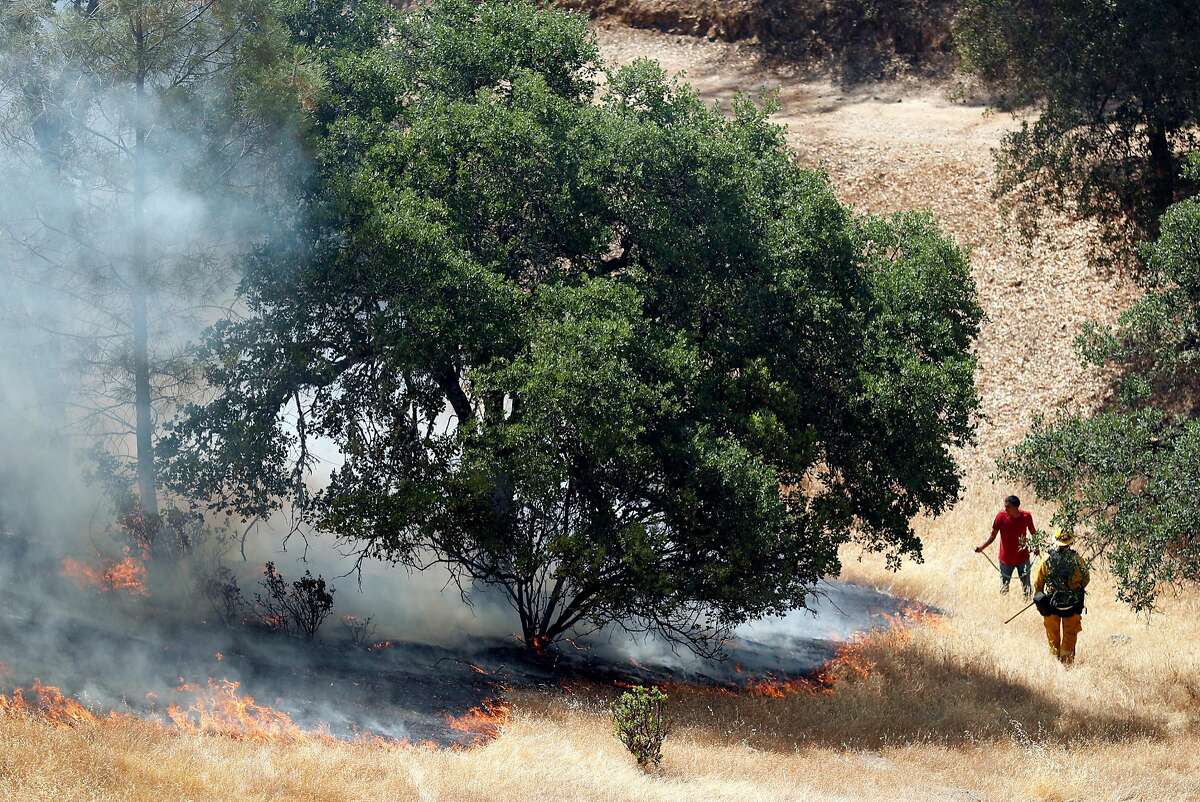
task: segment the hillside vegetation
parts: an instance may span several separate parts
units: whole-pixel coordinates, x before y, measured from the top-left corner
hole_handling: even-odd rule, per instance
[[[945,70],[957,61],[949,29],[958,0],[728,0],[556,0],[558,6],[585,11],[597,19],[632,27],[727,41],[753,40],[766,46],[773,53],[806,63],[831,67],[842,77],[852,80],[913,71],[931,73]]]

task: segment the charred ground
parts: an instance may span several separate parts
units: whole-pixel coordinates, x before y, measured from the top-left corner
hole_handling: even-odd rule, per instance
[[[653,637],[633,638],[617,631],[567,641],[540,656],[530,653],[515,635],[470,638],[435,645],[384,636],[360,643],[334,630],[312,642],[250,622],[249,626],[227,626],[202,607],[165,604],[146,593],[144,564],[130,557],[133,580],[103,584],[104,571],[79,560],[46,558],[21,562],[19,576],[11,575],[0,590],[0,653],[4,686],[31,689],[36,682],[59,689],[98,715],[115,712],[168,723],[172,706],[203,730],[201,718],[214,705],[234,705],[247,698],[264,711],[247,719],[240,733],[237,720],[222,721],[232,735],[250,736],[276,710],[303,732],[325,732],[336,738],[378,737],[394,741],[468,745],[495,734],[485,711],[504,709],[510,692],[557,688],[562,683],[580,682],[613,685],[673,683],[740,691],[777,682],[800,681],[814,674],[855,631],[888,626],[908,609],[899,599],[860,587],[830,583],[813,609],[743,627],[726,648],[726,659],[701,658]]]

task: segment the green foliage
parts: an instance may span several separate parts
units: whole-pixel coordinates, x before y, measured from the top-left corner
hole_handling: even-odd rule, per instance
[[[23,1],[0,4],[0,98],[0,134],[12,157],[45,167],[58,184],[54,189],[72,194],[81,215],[91,211],[85,190],[94,185],[108,193],[110,225],[124,232],[133,228],[131,210],[135,164],[141,160],[148,192],[208,189],[247,159],[247,151],[259,154],[278,126],[287,125],[296,94],[280,88],[304,80],[289,58],[283,33],[267,0],[133,0],[117,3],[56,3]]]
[[[649,688],[638,685],[621,694],[611,705],[614,734],[626,747],[641,766],[660,764],[662,757],[662,744],[670,729],[666,709],[667,695],[658,688]]]
[[[394,20],[396,13],[391,5],[373,0],[275,0],[273,9],[276,16],[291,34],[293,42],[308,50],[310,55],[326,56],[365,50],[379,46]]]
[[[723,115],[645,60],[616,70],[603,67],[584,20],[515,0],[440,0],[407,15],[374,48],[332,53],[313,146],[321,166],[301,225],[276,237],[245,266],[245,319],[215,326],[208,341],[208,378],[221,394],[180,421],[168,449],[175,483],[238,515],[266,514],[290,496],[316,524],[373,556],[418,567],[442,562],[467,584],[497,586],[518,612],[527,644],[540,647],[578,625],[650,628],[703,650],[737,622],[802,605],[819,577],[839,570],[837,549],[854,535],[895,563],[921,552],[908,520],[951,505],[961,488],[952,450],[970,441],[976,407],[971,348],[981,317],[965,255],[922,214],[857,218],[837,201],[823,176],[797,167],[767,109],[741,98]],[[303,481],[313,436],[335,441],[345,460],[311,498]]]
[[[1101,222],[1108,245],[1123,248],[1156,230],[1157,220],[1170,204],[1186,195],[1196,182],[1179,178],[1181,157],[1196,145],[1196,125],[1200,117],[1200,6],[1189,0],[964,0],[956,22],[956,37],[968,68],[1002,93],[1010,104],[1038,103],[1039,116],[1008,135],[997,153],[998,192],[1015,210],[1026,233],[1033,233],[1044,208],[1065,211]]]
[[[1058,504],[1055,522],[1073,527],[1087,549],[1106,558],[1118,583],[1118,596],[1137,610],[1151,610],[1164,585],[1200,581],[1200,414],[1200,243],[1200,203],[1192,199],[1173,205],[1163,217],[1159,238],[1141,249],[1145,295],[1122,314],[1113,330],[1090,325],[1077,341],[1085,362],[1114,369],[1116,393],[1109,408],[1095,415],[1063,411],[1036,420],[1028,437],[1007,456],[1001,467],[1008,476],[1028,482],[1040,497]]]

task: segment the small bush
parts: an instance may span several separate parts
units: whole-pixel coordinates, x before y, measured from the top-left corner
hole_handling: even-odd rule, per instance
[[[200,578],[199,583],[201,593],[207,600],[217,618],[226,626],[234,626],[240,624],[243,620],[247,605],[235,574],[227,567],[219,564]]]
[[[667,695],[659,689],[636,686],[615,699],[611,709],[615,734],[633,755],[641,766],[658,765],[662,758],[661,746],[670,728],[665,709]]]
[[[307,569],[303,578],[289,584],[277,570],[272,562],[266,562],[264,576],[260,583],[266,594],[255,593],[255,601],[261,620],[271,629],[283,631],[312,640],[324,621],[332,611],[334,589],[327,588],[325,580],[319,575],[315,579]]]
[[[116,514],[110,527],[113,534],[128,544],[132,551],[143,560],[156,559],[159,574],[164,564],[180,562],[180,558],[196,557],[207,547],[219,547],[231,537],[227,527],[211,526],[200,511],[180,506],[182,500],[165,492],[159,499],[159,515],[149,517],[142,511],[134,487],[135,480],[130,467],[114,455],[97,446],[91,453],[86,475],[90,483],[100,487],[111,503]]]
[[[371,617],[361,617],[353,615],[344,615],[341,620],[353,645],[360,648],[368,648],[373,641],[375,628]]]

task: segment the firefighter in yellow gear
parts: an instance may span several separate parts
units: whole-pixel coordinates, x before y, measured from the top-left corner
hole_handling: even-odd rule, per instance
[[[1068,531],[1055,531],[1055,546],[1042,557],[1035,570],[1034,577],[1035,602],[1043,618],[1051,654],[1069,667],[1074,661],[1077,637],[1082,628],[1081,615],[1083,609],[1085,589],[1090,580],[1090,572],[1082,557],[1071,547],[1074,541],[1072,533]]]

